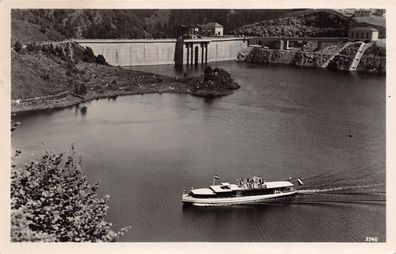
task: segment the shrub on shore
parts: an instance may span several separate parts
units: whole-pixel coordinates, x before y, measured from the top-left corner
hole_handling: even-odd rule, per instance
[[[77,95],[83,96],[84,95],[87,93],[87,89],[84,83],[78,83],[80,84],[76,84],[74,88],[74,93]]]
[[[213,71],[211,67],[211,66],[208,65],[204,70],[204,80],[207,81],[212,80],[213,78]]]
[[[81,158],[77,158],[73,146],[72,151],[68,156],[62,153],[58,154],[46,151],[40,160],[30,162],[20,169],[12,164],[11,185],[11,238],[14,242],[37,241],[47,241],[64,242],[68,241],[79,242],[97,242],[114,241],[129,228],[124,228],[119,232],[114,232],[111,228],[111,224],[103,219],[107,213],[109,197],[98,198],[96,194],[98,183],[91,185],[84,176],[81,164]],[[16,156],[21,152],[17,151]]]
[[[364,53],[364,55],[371,56],[382,57],[386,57],[386,48],[384,47],[380,47],[376,45],[373,45],[367,49]]]

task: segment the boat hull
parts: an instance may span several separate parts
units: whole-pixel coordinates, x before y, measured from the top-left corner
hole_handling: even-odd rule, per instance
[[[293,192],[288,192],[272,194],[261,195],[247,196],[238,197],[216,198],[195,198],[185,193],[182,197],[183,204],[188,204],[198,206],[212,206],[235,205],[242,204],[257,203],[262,202],[269,201],[280,198],[294,195],[297,191],[291,191]]]

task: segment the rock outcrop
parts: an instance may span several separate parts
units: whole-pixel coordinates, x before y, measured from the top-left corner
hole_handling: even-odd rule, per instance
[[[192,95],[203,97],[214,97],[227,95],[233,93],[232,91],[241,87],[231,78],[229,73],[224,70],[220,68],[216,68],[212,71],[207,71],[211,68],[209,66],[205,71],[205,75],[203,75],[197,78],[192,79],[188,84],[189,87],[191,87]]]

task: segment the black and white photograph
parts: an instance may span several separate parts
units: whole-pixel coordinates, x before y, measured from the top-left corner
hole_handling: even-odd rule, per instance
[[[177,5],[164,6],[106,7],[88,5],[79,7],[28,5],[24,7],[0,0],[0,6],[6,4],[9,21],[1,27],[10,33],[2,43],[8,62],[9,78],[0,80],[6,100],[4,122],[8,143],[2,156],[7,157],[2,179],[7,215],[2,218],[2,241],[9,242],[3,253],[27,243],[79,243],[178,244],[187,252],[189,244],[242,244],[242,248],[228,249],[227,253],[249,253],[249,245],[272,243],[282,244],[305,243],[359,244],[375,253],[392,253],[392,222],[388,185],[392,188],[387,152],[387,108],[391,94],[386,91],[390,85],[387,70],[392,66],[386,45],[392,10],[384,6],[321,7],[309,6],[276,8],[265,4],[235,8],[224,3],[221,7]],[[317,245],[311,250],[322,251],[323,247]],[[213,251],[223,253],[218,245]]]

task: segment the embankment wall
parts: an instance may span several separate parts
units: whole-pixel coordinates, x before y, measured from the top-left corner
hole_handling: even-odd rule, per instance
[[[248,55],[244,56],[244,61],[253,63],[276,64],[290,64],[299,66],[314,67],[321,67],[332,55],[314,52],[305,52],[289,50],[264,49],[262,48],[252,48]],[[373,72],[386,73],[386,57],[380,57],[366,56],[364,54],[358,66],[357,71],[364,71]],[[342,59],[339,61],[333,61],[332,64],[329,64],[329,68],[340,70],[344,70],[345,68],[344,64],[351,61],[353,57],[343,56],[338,57]]]
[[[258,48],[253,48],[250,53],[246,57],[244,61],[254,63],[265,63],[270,64],[268,63],[283,64],[291,64],[301,66],[320,67],[326,60],[330,58],[330,55],[310,52],[305,52],[289,50],[266,49]]]

